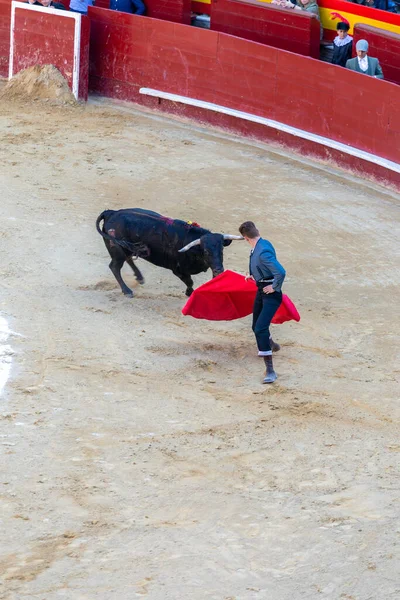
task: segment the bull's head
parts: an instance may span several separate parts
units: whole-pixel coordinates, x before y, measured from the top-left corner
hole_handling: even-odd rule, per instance
[[[207,267],[211,269],[214,277],[218,275],[224,271],[223,262],[223,247],[231,244],[233,240],[243,240],[243,237],[238,235],[212,233],[208,233],[191,242],[179,250],[180,253],[186,252],[196,246],[200,246],[203,251],[205,263],[206,263]]]

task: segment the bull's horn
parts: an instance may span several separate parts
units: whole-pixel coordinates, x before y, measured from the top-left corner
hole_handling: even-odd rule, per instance
[[[242,236],[238,235],[226,234],[222,234],[225,240],[242,240],[245,238]]]
[[[179,250],[177,251],[180,253],[188,251],[191,248],[195,246],[200,245],[201,241],[200,239],[196,239],[185,246]]]

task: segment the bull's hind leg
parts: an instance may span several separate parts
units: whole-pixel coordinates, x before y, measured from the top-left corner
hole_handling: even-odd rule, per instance
[[[129,297],[133,297],[133,293],[131,289],[126,285],[122,278],[121,274],[121,270],[126,260],[126,256],[124,252],[121,248],[114,245],[106,244],[112,260],[109,265],[110,270],[111,270],[120,286],[123,294]]]
[[[130,258],[126,258],[126,261],[133,271],[136,279],[137,280],[139,284],[143,285],[145,282],[145,280],[141,272],[138,268],[134,263],[132,257],[128,257]]]
[[[174,273],[187,287],[185,293],[188,297],[189,296],[193,293],[193,281],[190,275],[184,274],[179,273],[174,271]]]

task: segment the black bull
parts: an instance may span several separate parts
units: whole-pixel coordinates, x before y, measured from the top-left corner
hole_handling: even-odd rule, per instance
[[[139,257],[155,265],[169,269],[186,285],[186,295],[190,296],[193,291],[193,281],[191,276],[211,269],[214,277],[224,271],[223,262],[223,247],[230,245],[233,239],[243,239],[241,236],[213,233],[206,229],[180,220],[170,219],[152,211],[135,208],[116,211],[108,210],[102,212],[97,219],[96,224],[97,231],[101,234],[112,260],[109,266],[125,295],[133,297],[132,291],[124,282],[121,275],[121,269],[125,261],[131,267],[138,282],[143,284],[145,280],[133,260]],[[102,230],[99,226],[103,220]]]

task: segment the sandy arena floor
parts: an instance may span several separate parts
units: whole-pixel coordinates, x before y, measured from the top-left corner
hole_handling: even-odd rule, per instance
[[[83,108],[56,108],[47,104],[11,105],[0,103],[1,285],[0,313],[11,327],[12,370],[0,403],[0,443],[3,454],[0,482],[1,545],[0,598],[8,600],[264,600],[400,600],[399,355],[399,196],[270,151],[266,146],[248,144],[162,118],[105,104]],[[275,386],[261,386],[262,364],[256,356],[249,318],[235,322],[210,323],[181,316],[184,286],[169,272],[141,263],[147,284],[137,289],[134,300],[123,297],[108,267],[109,257],[93,222],[104,208],[148,207],[169,216],[194,220],[217,231],[235,233],[241,221],[253,218],[275,245],[288,274],[285,289],[301,310],[302,322],[274,327],[274,336],[283,346],[275,361],[279,379]],[[225,267],[246,272],[249,247],[236,241],[225,252]],[[128,268],[123,269],[127,282],[134,283]],[[197,285],[210,277],[196,276]]]

